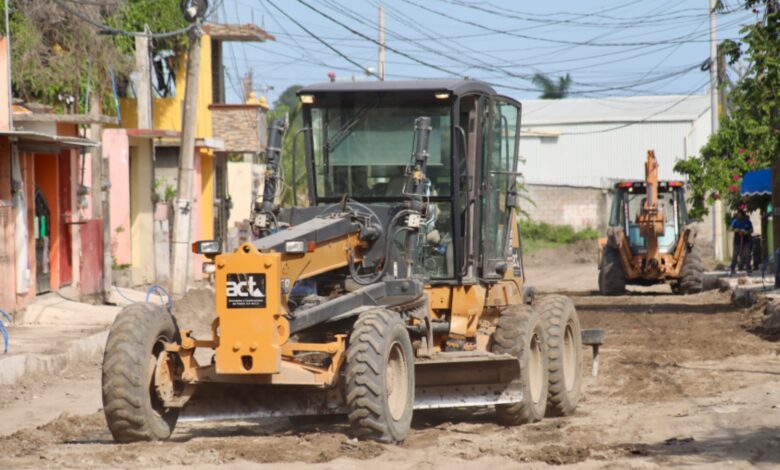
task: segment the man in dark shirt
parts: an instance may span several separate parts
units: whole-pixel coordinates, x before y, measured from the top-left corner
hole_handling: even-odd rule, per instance
[[[750,275],[751,271],[750,258],[753,226],[744,209],[740,208],[737,213],[737,216],[731,221],[730,228],[734,231],[733,246],[733,255],[730,268],[731,275],[735,274],[735,269],[739,263],[739,269],[745,269]]]

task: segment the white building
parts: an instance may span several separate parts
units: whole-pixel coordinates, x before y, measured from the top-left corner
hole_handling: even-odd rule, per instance
[[[527,203],[522,206],[533,220],[557,224],[568,224],[578,229],[587,227],[604,228],[607,222],[609,207],[609,191],[618,180],[644,179],[644,166],[647,150],[653,149],[659,162],[659,179],[684,179],[672,170],[677,160],[698,154],[711,132],[709,95],[674,96],[618,97],[593,99],[523,100],[520,154],[526,161],[521,167],[529,194],[536,206]],[[707,230],[708,224],[703,224],[702,230]]]

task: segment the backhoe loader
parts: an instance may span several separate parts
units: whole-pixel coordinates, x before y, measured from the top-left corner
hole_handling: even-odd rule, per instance
[[[616,184],[607,236],[599,239],[599,290],[602,295],[616,295],[624,293],[626,284],[643,285],[670,283],[674,293],[689,294],[700,292],[703,287],[703,271],[700,247],[695,244],[696,232],[694,226],[690,224],[687,215],[684,185],[682,181],[658,181],[658,163],[653,150],[648,150],[645,165],[645,181],[622,181]]]
[[[519,229],[516,219],[520,104],[476,80],[328,83],[299,90],[304,125],[300,134],[305,146],[308,207],[280,207],[274,197],[283,181],[281,172],[283,120],[270,125],[264,192],[251,217],[255,239],[225,254],[218,239],[194,242],[193,251],[207,258],[204,269],[214,274],[216,305],[211,337],[196,338],[157,305],[131,304],[119,314],[109,333],[103,365],[102,394],[108,426],[116,442],[168,439],[179,419],[220,419],[345,414],[356,436],[395,444],[405,440],[414,410],[494,406],[498,422],[511,426],[536,421],[547,415],[569,415],[580,399],[582,341],[579,319],[571,299],[556,295],[533,301],[525,284]]]

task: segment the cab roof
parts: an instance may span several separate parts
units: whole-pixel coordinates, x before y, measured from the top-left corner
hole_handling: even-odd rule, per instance
[[[616,189],[621,189],[633,187],[645,187],[647,183],[643,180],[633,180],[629,181],[621,181],[615,184],[614,187]],[[684,182],[677,180],[665,180],[657,182],[660,187],[684,187]]]
[[[470,93],[483,93],[491,95],[498,94],[488,83],[477,80],[465,79],[467,80],[417,80],[395,81],[380,81],[336,82],[328,82],[306,86],[298,90],[298,95],[305,94],[335,93],[352,92],[356,93],[395,92],[449,92],[454,95],[462,95]]]

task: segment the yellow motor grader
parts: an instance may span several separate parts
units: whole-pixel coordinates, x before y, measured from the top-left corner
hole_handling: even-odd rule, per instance
[[[645,165],[645,180],[620,182],[616,184],[607,236],[599,239],[599,292],[604,295],[616,295],[624,293],[627,284],[646,285],[669,283],[675,293],[688,294],[700,292],[703,287],[703,270],[700,249],[695,243],[696,233],[687,216],[684,183],[680,181],[658,181],[658,163],[653,150],[648,150]]]
[[[215,419],[346,414],[357,436],[388,442],[402,442],[409,431],[413,410],[493,406],[500,423],[515,425],[573,412],[580,397],[582,340],[579,320],[571,299],[555,295],[531,303],[530,290],[525,289],[520,238],[515,212],[521,105],[478,80],[334,83],[304,87],[299,93],[303,115],[309,207],[280,208],[273,198],[279,185],[283,122],[275,122],[270,129],[264,193],[253,209],[254,240],[223,254],[219,240],[196,241],[192,250],[206,257],[216,285],[215,317],[210,338],[196,338],[159,307],[148,303],[131,304],[120,313],[110,331],[103,363],[102,389],[105,417],[116,442],[168,439],[178,419]]]

